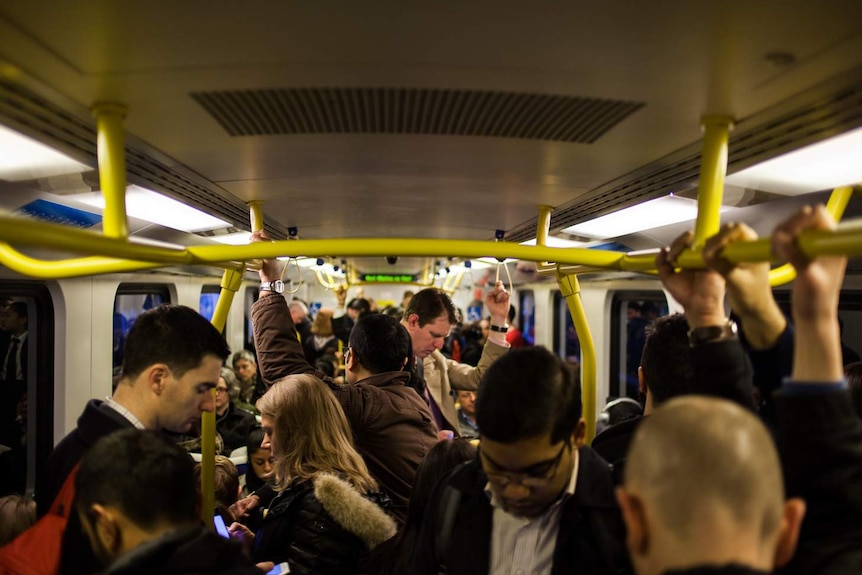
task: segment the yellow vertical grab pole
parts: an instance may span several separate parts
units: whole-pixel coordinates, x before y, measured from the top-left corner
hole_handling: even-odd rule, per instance
[[[589,444],[595,436],[596,430],[596,392],[597,364],[596,349],[580,295],[579,281],[575,274],[559,275],[558,280],[562,295],[565,299],[580,343],[582,356],[581,367],[581,378],[583,415],[586,425],[586,440]]]
[[[213,529],[212,518],[215,512],[214,485],[214,471],[216,420],[216,412],[204,412],[202,416],[201,449],[201,488],[202,498],[201,517],[207,527]],[[226,269],[220,285],[220,295],[213,314],[212,323],[215,328],[222,332],[226,323],[227,316],[235,295],[241,287],[245,266],[240,270]],[[262,202],[249,202],[251,227],[254,231],[263,227]],[[215,402],[216,391],[212,390]]]
[[[566,300],[581,346],[582,353],[581,374],[583,417],[586,422],[586,439],[590,443],[595,435],[596,415],[596,356],[594,344],[580,296],[579,282],[575,274],[566,275],[558,274],[557,279],[563,296]],[[536,246],[546,246],[550,227],[552,207],[543,205],[538,207],[539,211],[536,242]]]
[[[112,103],[97,103],[92,108],[97,121],[97,143],[100,186],[105,202],[103,217],[103,235],[114,238],[126,238],[128,234],[125,200],[126,184],[125,159],[123,124],[126,108],[120,104]]]
[[[732,118],[723,116],[707,116],[702,119],[704,134],[698,192],[698,211],[694,235],[694,249],[705,246],[706,239],[718,232],[720,225],[720,210],[727,167],[729,133],[733,124]]]

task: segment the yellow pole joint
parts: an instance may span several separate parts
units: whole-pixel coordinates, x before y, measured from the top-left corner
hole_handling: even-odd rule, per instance
[[[733,125],[733,118],[725,116],[705,116],[702,120],[702,125],[704,132],[701,165],[698,188],[698,213],[695,227],[694,247],[701,247],[705,245],[706,239],[718,232],[720,225],[720,210],[727,167],[729,133]]]
[[[543,205],[539,205],[538,208],[539,213],[537,223],[537,231],[536,246],[547,246],[547,239],[549,234],[551,218],[551,215],[554,209],[552,206]]]
[[[97,121],[97,144],[100,187],[105,200],[105,208],[103,214],[103,231],[106,236],[114,238],[127,238],[128,232],[125,201],[126,179],[123,120],[126,114],[125,106],[115,103],[96,103],[92,109]]]

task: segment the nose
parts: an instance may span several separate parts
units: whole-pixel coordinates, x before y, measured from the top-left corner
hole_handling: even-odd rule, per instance
[[[271,449],[271,439],[268,433],[265,433],[264,437],[260,446],[263,449]],[[271,463],[267,461],[267,465],[271,465]]]
[[[501,497],[505,500],[509,502],[517,503],[524,500],[530,495],[530,489],[520,483],[512,481],[502,488]]]
[[[445,342],[445,338],[440,337],[442,338],[436,338],[434,341],[434,347],[439,350],[444,346]]]
[[[270,474],[272,471],[272,465],[271,461],[267,460],[263,467],[266,474]]]

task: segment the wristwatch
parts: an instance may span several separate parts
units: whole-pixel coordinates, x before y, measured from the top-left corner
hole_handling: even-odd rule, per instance
[[[490,330],[496,332],[503,333],[507,333],[509,326],[505,324],[501,326],[497,326],[492,324],[489,327]]]
[[[271,291],[280,294],[284,293],[284,284],[281,280],[277,280],[273,282],[262,282],[259,288],[261,292],[266,291]]]
[[[688,332],[689,346],[693,347],[708,343],[716,342],[721,340],[735,338],[738,332],[737,323],[729,319],[725,324],[699,327],[692,329]]]

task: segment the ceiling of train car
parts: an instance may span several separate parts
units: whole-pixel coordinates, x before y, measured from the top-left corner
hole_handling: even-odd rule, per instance
[[[147,2],[6,0],[0,6],[0,80],[29,86],[74,116],[84,118],[95,101],[114,101],[126,104],[128,134],[158,153],[164,164],[184,167],[223,195],[240,201],[263,200],[267,215],[283,227],[297,226],[301,237],[415,237],[493,239],[495,229],[512,230],[535,218],[537,204],[576,206],[580,197],[700,140],[699,117],[717,112],[745,119],[823,82],[862,67],[862,5],[856,0],[665,1],[558,2],[554,1],[474,3],[408,2],[252,2],[151,0]],[[204,102],[206,96],[236,103],[228,115],[251,124],[272,119],[277,103],[252,113],[235,92],[248,90],[259,100],[270,92],[301,100],[292,89],[340,89],[301,102],[304,113],[326,118],[352,105],[353,127],[338,124],[270,130],[270,135],[233,135]],[[555,119],[525,112],[543,96],[560,106],[579,98],[575,114],[589,122],[601,108],[605,125],[593,133],[593,141],[557,142],[538,124]],[[421,128],[431,113],[416,104],[416,93],[439,107],[468,106],[477,126],[491,114],[501,120],[519,113],[520,130],[466,130],[444,124]],[[410,117],[374,126],[355,116],[361,113]],[[493,107],[526,94],[538,95],[508,109]],[[441,94],[459,92],[459,98],[442,99]]]

